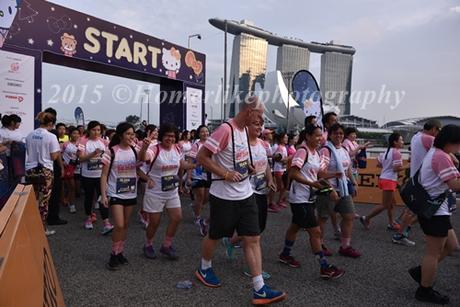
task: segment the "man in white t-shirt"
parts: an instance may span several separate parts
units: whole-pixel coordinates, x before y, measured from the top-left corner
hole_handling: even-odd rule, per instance
[[[232,236],[235,231],[243,238],[243,244],[246,262],[250,269],[254,287],[252,304],[268,304],[286,299],[286,294],[272,289],[264,284],[262,276],[262,258],[260,244],[260,232],[258,218],[258,211],[248,175],[254,171],[250,161],[249,150],[249,143],[247,137],[246,126],[250,124],[252,119],[256,117],[263,117],[264,107],[257,97],[252,96],[240,103],[240,111],[235,118],[219,126],[200,149],[197,155],[197,160],[204,168],[212,173],[212,183],[210,189],[210,225],[209,232],[202,243],[202,257],[200,266],[195,273],[197,279],[206,286],[215,288],[220,286],[220,281],[214,273],[211,262],[215,250],[220,239]]]

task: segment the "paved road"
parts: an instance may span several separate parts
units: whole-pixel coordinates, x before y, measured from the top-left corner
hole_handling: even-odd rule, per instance
[[[251,284],[250,279],[242,274],[244,267],[242,251],[238,250],[234,262],[226,261],[222,246],[217,250],[213,264],[216,273],[221,279],[222,287],[218,289],[209,289],[195,282],[193,272],[199,263],[201,238],[192,222],[192,215],[188,200],[183,200],[184,220],[175,241],[181,259],[173,263],[165,259],[148,260],[141,255],[145,232],[134,217],[132,221],[125,253],[131,264],[116,272],[108,271],[105,267],[111,248],[111,239],[98,234],[100,224],[92,231],[84,230],[82,205],[78,214],[71,215],[63,208],[62,217],[69,220],[69,225],[55,227],[57,233],[49,239],[65,300],[68,306],[250,306]],[[350,259],[335,255],[329,261],[346,270],[345,277],[335,281],[324,281],[319,278],[318,266],[307,243],[307,234],[301,232],[292,252],[302,264],[301,268],[295,269],[284,266],[276,260],[284,241],[284,234],[291,218],[289,208],[280,213],[269,215],[268,226],[262,238],[264,269],[273,275],[268,284],[288,292],[288,299],[278,306],[429,306],[413,300],[416,285],[407,274],[408,268],[419,263],[423,252],[424,242],[419,226],[415,227],[413,239],[418,243],[414,248],[393,245],[390,240],[390,233],[385,230],[386,218],[383,214],[376,219],[370,231],[364,231],[357,221],[352,245],[364,253],[360,259]],[[460,306],[460,255],[457,253],[444,261],[440,267],[436,288],[451,296],[451,306]],[[175,284],[179,281],[188,279],[194,281],[194,287],[189,290],[176,289]],[[165,216],[154,244],[158,249],[164,234],[167,218]],[[334,240],[331,231],[327,234],[329,246],[336,251],[340,243]],[[460,230],[460,213],[453,217],[453,226]],[[368,205],[360,205],[357,212],[364,214],[372,208]]]

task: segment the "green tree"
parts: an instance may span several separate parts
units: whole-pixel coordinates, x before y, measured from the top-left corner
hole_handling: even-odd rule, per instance
[[[140,117],[136,115],[128,115],[125,120],[127,120],[125,121],[134,125],[137,125],[140,121]]]

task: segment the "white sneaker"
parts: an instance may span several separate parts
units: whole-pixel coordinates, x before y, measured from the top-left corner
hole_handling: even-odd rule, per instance
[[[46,227],[45,234],[46,236],[50,236],[55,234],[56,232],[55,230],[51,230],[47,228]]]
[[[398,238],[399,237],[393,236],[392,241],[393,243],[406,246],[408,247],[412,247],[416,245],[416,243],[415,242],[410,240],[406,237],[403,236]]]
[[[93,228],[93,225],[91,220],[89,219],[86,220],[84,225],[85,229],[90,230],[94,229]]]
[[[76,209],[75,205],[69,205],[69,212],[72,213],[76,213]]]
[[[112,224],[108,223],[107,225],[106,223],[101,231],[101,234],[104,235],[106,235],[113,231],[114,226]]]

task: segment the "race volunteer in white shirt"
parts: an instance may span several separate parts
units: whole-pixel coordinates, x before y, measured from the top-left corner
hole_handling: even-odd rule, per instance
[[[329,184],[325,179],[318,181],[318,174],[321,169],[321,160],[319,152],[317,150],[321,143],[322,137],[322,132],[321,127],[314,125],[306,125],[305,132],[301,134],[304,138],[301,144],[297,149],[292,161],[292,165],[289,171],[289,176],[292,181],[289,193],[289,199],[292,215],[292,221],[286,233],[284,249],[279,256],[280,262],[292,267],[300,267],[300,263],[298,263],[290,253],[298,233],[300,229],[306,229],[310,237],[310,246],[320,266],[320,276],[325,279],[337,279],[344,275],[344,271],[329,264],[322,249],[321,238],[321,231],[316,218],[315,209],[315,200],[316,190],[324,190],[325,195],[329,196],[332,191]]]
[[[245,126],[249,125],[254,117],[262,118],[264,110],[263,104],[254,96],[246,99],[239,104],[239,113],[227,123],[223,123],[208,139],[197,154],[197,161],[212,173],[213,179],[210,190],[210,226],[208,236],[204,238],[202,245],[202,257],[200,265],[195,274],[198,280],[208,287],[220,287],[220,282],[213,270],[211,261],[219,239],[232,236],[235,230],[239,236],[243,236],[243,245],[245,253],[245,258],[253,278],[253,304],[267,304],[285,299],[286,294],[272,289],[264,284],[262,276],[262,259],[260,245],[260,233],[257,207],[250,182],[248,177],[254,170],[250,165],[248,142]]]
[[[120,265],[129,263],[123,254],[124,247],[127,237],[127,230],[129,221],[135,205],[137,204],[137,159],[138,153],[133,145],[135,136],[134,127],[130,124],[125,122],[120,124],[116,127],[116,131],[109,145],[109,150],[104,153],[102,161],[103,165],[101,180],[101,202],[104,207],[108,207],[110,205],[114,222],[114,229],[112,233],[112,252],[109,261],[105,266],[110,270],[116,270],[120,268]],[[148,145],[146,144],[144,151]]]
[[[146,241],[143,248],[145,257],[152,259],[157,258],[153,246],[153,240],[161,220],[162,211],[166,208],[169,216],[169,223],[167,229],[166,234],[159,252],[171,260],[177,260],[176,251],[172,243],[182,218],[181,202],[179,196],[179,170],[190,167],[185,161],[179,145],[175,142],[178,138],[178,131],[176,126],[172,124],[166,123],[160,126],[159,135],[160,142],[149,151],[146,159],[149,163],[149,168],[146,173],[140,172],[141,178],[147,183],[143,203],[143,210],[148,214],[149,222],[146,232]]]
[[[100,179],[102,172],[102,157],[107,148],[107,142],[101,138],[101,126],[99,122],[95,121],[91,121],[88,125],[87,130],[87,138],[81,138],[78,147],[78,154],[81,165],[82,177],[82,182],[85,193],[84,205],[87,218],[84,225],[85,229],[92,230],[95,219],[95,214],[92,213],[94,200],[100,196]],[[108,208],[101,206],[99,208],[104,225],[102,231],[104,235],[110,232],[113,228],[108,219]]]
[[[440,304],[447,304],[449,300],[448,296],[442,295],[438,292],[432,289],[438,265],[443,258],[458,248],[458,241],[452,226],[450,219],[451,214],[454,209],[455,197],[450,197],[451,193],[449,193],[445,200],[431,218],[419,216],[420,225],[425,235],[426,245],[426,249],[421,266],[415,267],[409,270],[410,275],[420,285],[417,290],[415,296],[417,300]],[[460,151],[460,127],[455,125],[447,125],[439,132],[434,141],[433,148],[429,150],[423,161],[419,177],[420,182],[432,199],[436,198],[450,189],[456,192],[460,191],[460,174],[454,165],[450,154],[456,153]]]
[[[38,202],[39,209],[43,225],[46,229],[46,224],[48,212],[48,206],[51,195],[53,184],[53,161],[61,158],[60,151],[60,147],[57,139],[55,135],[49,132],[53,127],[56,121],[55,117],[49,113],[41,112],[37,115],[37,119],[40,123],[40,127],[29,134],[26,138],[27,157],[25,166],[26,172],[26,180],[34,185],[34,188]],[[51,231],[46,230],[46,234],[52,234]]]

